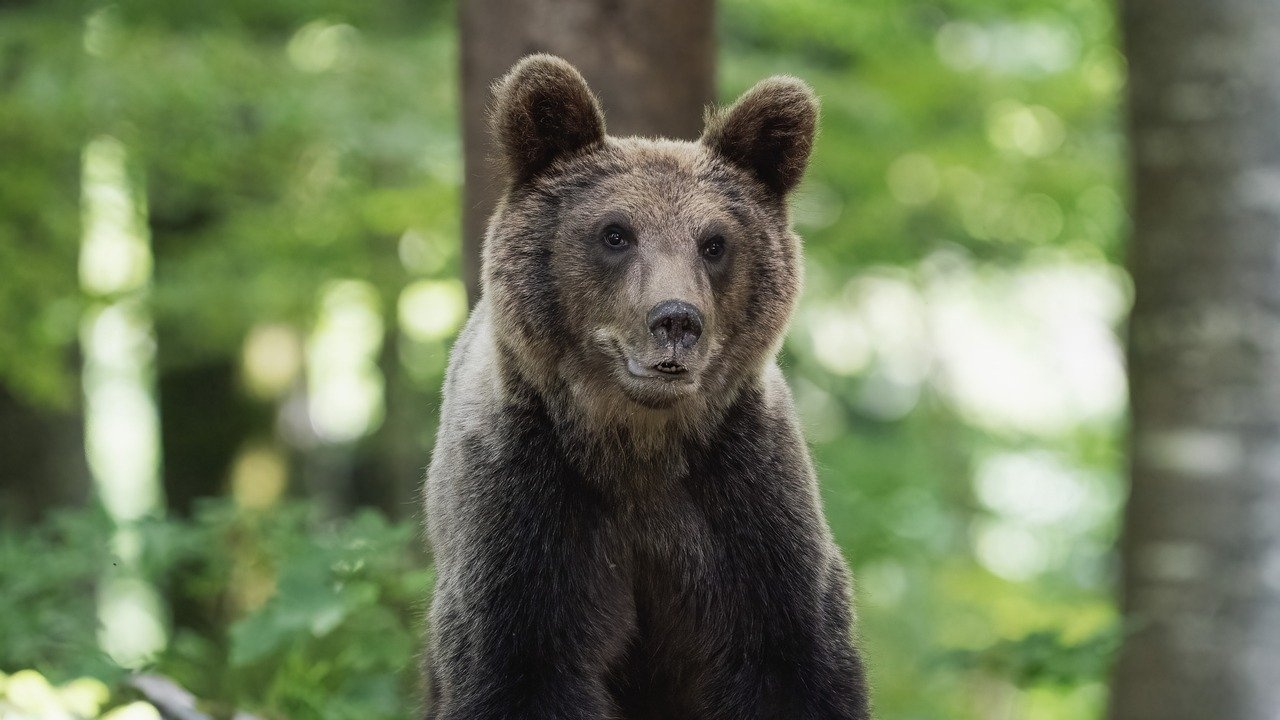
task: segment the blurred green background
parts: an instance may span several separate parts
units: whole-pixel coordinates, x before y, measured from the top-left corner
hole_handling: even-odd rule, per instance
[[[227,0],[220,2],[0,2],[0,672],[0,712],[24,705],[67,706],[72,678],[101,679],[90,715],[133,698],[127,672],[140,668],[175,679],[220,717],[238,708],[268,718],[404,718],[418,702],[417,653],[432,575],[418,529],[417,485],[429,457],[448,347],[467,310],[460,270],[461,158],[456,7],[443,1]],[[720,0],[716,29],[719,98],[727,102],[766,74],[789,72],[811,81],[823,99],[822,130],[809,176],[794,199],[795,224],[807,242],[807,287],[782,356],[821,473],[827,515],[856,575],[859,622],[879,718],[1069,720],[1102,715],[1105,674],[1118,634],[1113,592],[1126,392],[1118,330],[1132,296],[1120,256],[1126,225],[1119,102],[1124,74],[1111,3],[1101,0]]]

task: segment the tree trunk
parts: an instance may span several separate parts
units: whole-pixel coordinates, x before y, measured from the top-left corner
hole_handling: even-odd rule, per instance
[[[714,101],[714,0],[463,0],[460,10],[462,98],[465,163],[463,270],[470,302],[477,300],[480,250],[487,221],[503,188],[497,175],[487,118],[491,84],[524,55],[540,52],[557,54],[577,66],[602,102],[611,134],[663,136],[691,140],[700,134],[704,107]]]
[[[248,398],[238,384],[238,355],[202,356],[191,350],[201,329],[192,327],[189,318],[155,309],[157,400],[161,423],[162,483],[168,511],[182,517],[192,516],[197,500],[225,495],[229,470],[238,452],[250,439],[272,437],[272,406]],[[181,254],[218,220],[218,209],[208,204],[164,210],[165,204],[152,200],[148,219],[154,257],[155,278],[162,284],[181,262]]]
[[[353,507],[368,506],[376,507],[392,520],[404,520],[419,516],[419,493],[425,471],[425,460],[431,452],[433,403],[430,397],[412,381],[400,359],[400,347],[403,337],[392,330],[387,333],[379,361],[385,384],[385,417],[378,430],[358,445],[347,494],[348,505]]]
[[[247,399],[238,387],[235,361],[228,358],[187,366],[171,363],[161,364],[158,369],[158,401],[161,420],[162,473],[164,493],[169,511],[180,516],[191,516],[198,499],[225,496],[227,477],[236,455],[250,439],[272,437],[270,406]],[[168,348],[164,342],[171,332],[167,322],[157,322],[157,356],[163,362],[167,360]]]
[[[58,507],[83,505],[89,498],[92,484],[85,457],[83,419],[78,400],[73,408],[61,409],[33,406],[0,384],[0,525],[36,523],[50,510]]]
[[[1123,19],[1129,54],[1132,156],[1136,209],[1131,265],[1136,291],[1130,338],[1132,487],[1122,548],[1124,609],[1130,630],[1115,671],[1110,716],[1115,720],[1275,720],[1280,717],[1280,131],[1280,5],[1272,0],[1126,0]]]

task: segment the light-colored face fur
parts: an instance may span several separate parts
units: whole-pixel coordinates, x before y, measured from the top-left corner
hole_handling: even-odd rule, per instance
[[[607,137],[599,105],[575,69],[556,57],[534,56],[521,61],[495,88],[494,122],[510,187],[491,221],[485,247],[484,284],[501,353],[511,358],[514,371],[551,405],[598,428],[664,428],[674,422],[691,430],[705,424],[774,356],[800,287],[800,246],[787,220],[786,195],[801,178],[813,139],[817,107],[813,93],[799,80],[774,77],[759,84],[727,110],[709,114],[706,132],[698,142]]]

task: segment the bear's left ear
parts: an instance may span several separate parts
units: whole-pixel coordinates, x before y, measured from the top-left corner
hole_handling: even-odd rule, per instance
[[[516,184],[527,181],[559,157],[603,141],[605,136],[604,118],[598,102],[577,70],[565,60],[551,55],[539,54],[523,58],[493,87],[494,101],[491,122],[505,160],[509,179]]]
[[[785,195],[799,183],[805,171],[815,135],[819,106],[817,97],[805,82],[790,76],[775,76],[762,81],[746,92],[731,107],[708,113],[701,142],[735,164],[754,173],[763,183],[779,194]]]

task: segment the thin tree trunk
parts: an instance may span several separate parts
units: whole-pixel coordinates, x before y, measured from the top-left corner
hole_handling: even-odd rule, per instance
[[[486,117],[490,85],[524,55],[540,52],[556,54],[576,65],[603,103],[610,132],[615,135],[645,135],[692,139],[700,133],[704,107],[714,100],[714,0],[462,0],[460,11],[461,61],[465,165],[463,269],[470,302],[477,300],[480,253],[485,225],[501,191]]]
[[[404,339],[394,330],[387,333],[379,361],[385,384],[385,417],[378,430],[358,445],[347,494],[350,507],[375,506],[394,521],[415,517],[419,511],[419,489],[425,470],[425,460],[430,454],[430,441],[433,437],[431,417],[433,410],[431,398],[411,380],[400,358],[400,344]]]
[[[249,439],[272,436],[272,407],[244,396],[238,381],[237,355],[196,358],[188,351],[200,330],[192,328],[187,318],[155,309],[157,400],[161,423],[162,483],[168,511],[179,516],[190,516],[198,499],[221,496],[225,494],[228,472],[237,453]],[[206,203],[166,210],[164,204],[152,201],[148,220],[154,255],[155,276],[161,285],[181,260],[181,256],[199,234],[217,221],[216,209]]]
[[[1132,159],[1136,206],[1132,269],[1136,292],[1130,339],[1132,484],[1123,545],[1125,613],[1131,629],[1115,671],[1110,716],[1115,720],[1275,720],[1280,717],[1280,71],[1280,4],[1270,0],[1126,0],[1123,18],[1130,65]]]
[[[36,523],[51,509],[64,506],[81,506],[88,500],[92,484],[85,458],[83,416],[78,402],[72,408],[60,409],[32,405],[0,385],[0,525]]]
[[[238,386],[235,362],[230,359],[218,359],[197,365],[161,364],[158,370],[158,401],[162,424],[161,433],[164,493],[169,511],[182,516],[190,516],[198,499],[224,496],[230,467],[237,454],[250,439],[272,436],[270,407],[246,398]],[[164,342],[169,335],[168,323],[157,322],[158,347],[157,356],[163,362],[168,359],[168,348]]]

